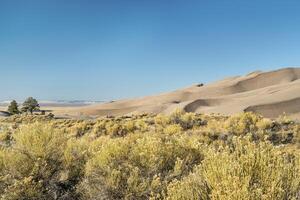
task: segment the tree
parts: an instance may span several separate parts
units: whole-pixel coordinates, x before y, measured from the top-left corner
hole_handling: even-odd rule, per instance
[[[14,100],[13,99],[10,103],[10,105],[8,107],[8,112],[11,114],[19,114],[20,112],[19,111],[17,102]]]
[[[26,99],[23,104],[22,108],[22,112],[30,112],[32,115],[33,111],[39,110],[40,107],[37,100],[32,97],[30,97]]]

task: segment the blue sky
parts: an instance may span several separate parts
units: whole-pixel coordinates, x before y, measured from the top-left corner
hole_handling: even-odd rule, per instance
[[[194,83],[202,82],[206,83],[229,76],[243,74],[256,70],[270,70],[288,66],[300,66],[300,5],[299,1],[230,0],[218,1],[208,0],[204,1],[182,0],[82,0],[0,0],[0,100],[11,99],[21,100],[28,96],[33,96],[39,99],[48,100],[62,99],[69,100],[79,99],[98,100],[107,100],[140,96],[154,94],[188,86]]]

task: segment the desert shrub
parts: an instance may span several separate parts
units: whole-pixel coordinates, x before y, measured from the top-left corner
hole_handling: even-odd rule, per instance
[[[224,121],[220,121],[213,119],[212,119],[208,121],[206,127],[203,128],[203,132],[204,132],[208,135],[210,136],[215,135],[217,136],[216,139],[219,135],[224,134],[228,134],[228,132],[224,127]]]
[[[26,177],[26,178],[18,180],[15,180],[14,184],[8,186],[5,190],[1,195],[1,200],[25,200],[29,199],[36,200],[45,199],[45,197],[42,193],[41,191],[42,189],[42,184],[38,182],[34,181],[32,177]]]
[[[258,130],[258,125],[259,123],[262,119],[262,117],[253,113],[249,112],[245,113],[244,113],[232,116],[227,119],[225,123],[225,129],[230,133],[237,135],[244,135],[248,133],[255,132]]]
[[[181,124],[182,128],[186,130],[189,129],[193,128],[193,127],[195,123],[196,121],[197,123],[197,118],[196,118],[194,113],[184,113],[181,117],[180,126]]]
[[[299,148],[300,146],[300,125],[297,125],[293,127],[293,143],[297,145]]]
[[[181,180],[174,179],[168,186],[167,195],[167,199],[185,200],[194,199],[222,199],[226,200],[243,199],[296,199],[300,188],[300,171],[299,154],[292,154],[281,149],[274,148],[270,143],[264,142],[257,144],[252,142],[248,139],[239,139],[235,138],[232,147],[227,147],[223,149],[219,149],[209,148],[202,163],[195,168],[195,172],[191,173]]]
[[[181,145],[175,138],[156,134],[147,134],[142,136],[134,135],[116,139],[110,140],[102,146],[98,153],[87,163],[86,170],[86,177],[82,185],[84,197],[88,199],[99,199],[103,198],[112,199],[142,199],[162,197],[166,189],[167,183],[174,177],[180,178],[184,173],[188,173],[191,167],[199,163],[202,159],[202,155],[198,150],[191,147]]]
[[[272,120],[266,118],[262,118],[258,121],[257,121],[256,125],[259,130],[267,130],[272,128],[273,124]]]
[[[170,124],[171,122],[170,118],[167,116],[162,114],[158,114],[158,115],[154,117],[154,121],[157,126],[160,127],[164,127]]]
[[[77,184],[80,181],[84,174],[84,170],[85,164],[87,161],[89,157],[89,153],[88,149],[89,147],[89,143],[88,138],[82,138],[78,139],[72,138],[68,140],[64,149],[63,160],[64,169],[65,175],[64,179],[66,184],[73,186]]]
[[[175,109],[170,115],[169,117],[171,122],[171,123],[176,124],[180,124],[181,120],[181,118],[185,113],[185,111],[181,109]]]
[[[5,118],[2,118],[1,121],[4,122],[9,123],[26,124],[30,123],[39,122],[51,121],[53,119],[48,116],[34,115],[22,114],[20,115],[13,115],[9,117]]]
[[[283,149],[275,148],[269,143],[263,142],[256,144],[247,139],[235,139],[233,147],[227,147],[221,151],[209,150],[202,164],[198,170],[201,175],[205,180],[211,189],[210,197],[213,199],[295,199],[300,188],[300,180],[299,155],[293,154],[285,153]]]
[[[279,123],[284,124],[288,124],[286,125],[294,123],[294,121],[284,113],[284,114],[279,116],[277,120]]]
[[[135,122],[133,121],[126,121],[123,126],[124,126],[124,128],[128,131],[126,132],[130,133],[134,132],[137,128],[135,125]]]
[[[300,123],[287,119],[270,120],[251,113],[245,113],[229,117],[215,114],[207,115],[188,113],[179,110],[170,115],[151,115],[147,114],[108,118],[100,118],[95,120],[51,119],[45,116],[17,115],[0,119],[0,199],[131,199],[173,199],[177,200],[186,199],[299,199],[300,166],[299,159]]]
[[[127,131],[121,124],[117,123],[111,122],[107,124],[106,127],[107,132],[110,136],[114,137],[121,136],[125,136],[127,133]]]
[[[145,119],[138,119],[134,121],[136,122],[135,123],[136,129],[137,129],[141,132],[144,132],[149,131],[149,127]]]
[[[204,181],[203,177],[199,176],[199,174],[191,173],[191,174],[183,178],[183,180],[179,181],[175,179],[168,185],[166,199],[169,200],[209,200],[211,199],[209,195],[210,193],[210,189],[206,182]]]
[[[168,116],[162,114],[158,114],[158,115],[154,117],[154,121],[156,125],[158,130],[160,129],[158,128],[163,128],[171,124],[175,124],[180,125],[183,129],[184,130],[192,129],[195,126],[200,126],[205,124],[204,120],[202,120],[199,116],[194,113],[186,113],[184,110],[180,109],[176,109],[175,111]]]
[[[110,120],[99,123],[98,128],[98,132],[101,133],[96,135],[109,135],[112,137],[121,137],[126,135],[130,133],[134,133],[135,131],[144,132],[148,130],[148,124],[144,121],[146,120],[138,119],[134,119],[128,120],[126,117],[125,119],[117,118],[118,119]]]
[[[13,138],[12,139],[12,134],[13,130],[8,127],[6,126],[8,125],[2,125],[0,132],[0,146],[5,147],[10,146],[12,142]]]
[[[100,148],[98,153],[90,160],[88,161],[85,172],[86,178],[83,182],[79,190],[81,191],[86,199],[104,199],[108,197],[113,198],[120,198],[120,194],[124,193],[125,187],[119,186],[126,182],[125,171],[124,174],[120,170],[125,166],[121,166],[123,160],[127,160],[123,157],[127,157],[129,150],[127,144],[120,139],[114,139],[110,140]],[[126,168],[123,169],[126,170]]]
[[[93,127],[93,128],[91,132],[95,137],[99,137],[99,136],[107,134],[106,133],[106,120],[98,120]]]
[[[65,190],[62,186],[61,188],[60,178],[63,160],[63,153],[67,140],[66,135],[62,132],[53,128],[51,125],[36,123],[25,126],[13,134],[14,142],[11,147],[4,150],[4,167],[1,172],[6,174],[6,180],[4,192],[0,195],[2,199],[53,199],[64,194]]]
[[[80,121],[76,123],[72,126],[70,131],[72,135],[74,135],[76,137],[80,137],[87,133],[93,128],[93,124],[88,121]]]
[[[174,134],[181,133],[183,129],[180,125],[176,124],[172,124],[167,126],[163,129],[163,131],[165,134],[174,135]]]

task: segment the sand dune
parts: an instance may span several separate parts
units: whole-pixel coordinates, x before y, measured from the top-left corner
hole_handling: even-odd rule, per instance
[[[232,114],[247,111],[251,111],[259,113],[267,117],[276,117],[284,113],[288,114],[297,115],[300,111],[300,68],[286,68],[268,72],[255,71],[244,76],[238,76],[229,78],[202,86],[196,85],[168,93],[140,98],[127,100],[122,100],[109,103],[98,104],[65,110],[70,115],[90,115],[94,116],[117,115],[123,115],[135,113],[171,113],[175,108],[180,108],[190,112]]]

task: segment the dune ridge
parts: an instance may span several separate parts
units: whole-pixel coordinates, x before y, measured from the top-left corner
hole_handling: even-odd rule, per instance
[[[144,113],[169,113],[178,107],[188,112],[207,113],[218,113],[227,115],[247,111],[251,111],[259,113],[267,117],[277,117],[283,113],[297,115],[300,111],[300,68],[284,68],[278,70],[266,72],[256,71],[243,76],[239,76],[228,78],[202,86],[198,84],[171,92],[152,96],[148,96],[140,98],[125,100],[121,100],[108,103],[95,104],[78,108],[73,108],[66,111],[70,115],[84,115],[95,116],[118,115],[126,115]]]

